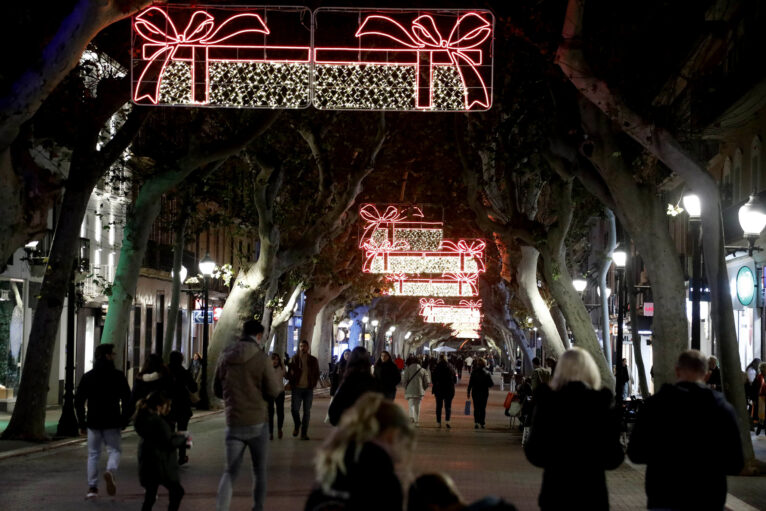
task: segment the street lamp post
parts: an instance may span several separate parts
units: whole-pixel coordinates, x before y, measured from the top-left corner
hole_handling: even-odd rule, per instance
[[[68,285],[67,322],[66,356],[65,375],[65,385],[64,400],[62,408],[62,413],[57,426],[57,435],[61,436],[74,437],[78,435],[79,429],[75,412],[74,399],[74,341],[75,319],[76,295],[74,272],[73,267]]]
[[[756,248],[755,241],[759,238],[761,233],[766,226],[766,202],[760,194],[752,194],[747,203],[740,207],[738,214],[739,222],[745,237],[748,242],[748,255],[752,257],[753,252]]]
[[[367,348],[366,331],[367,325],[369,321],[369,317],[365,315],[362,319],[362,335],[361,339],[362,339],[361,345],[366,349]]]
[[[370,343],[370,348],[367,352],[372,352],[374,349],[377,338],[376,340],[378,326],[380,321],[376,319],[371,321],[371,325],[373,329],[373,330]]]
[[[208,280],[212,275],[215,267],[215,263],[208,253],[199,263],[199,269],[203,277],[203,290],[204,294],[203,301],[203,339],[201,377],[200,400],[197,406],[199,409],[208,410],[210,406],[207,381],[208,357],[209,336],[208,327]]]
[[[700,350],[701,345],[700,330],[701,317],[700,312],[701,288],[701,250],[700,241],[701,231],[700,227],[701,207],[701,203],[699,197],[694,194],[686,194],[683,199],[683,203],[689,217],[691,231],[692,249],[692,274],[690,286],[692,307],[691,344],[691,349]]]

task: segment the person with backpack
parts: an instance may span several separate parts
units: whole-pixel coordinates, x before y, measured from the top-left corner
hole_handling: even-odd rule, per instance
[[[139,482],[145,489],[145,495],[141,511],[150,511],[157,499],[157,492],[160,485],[165,486],[169,492],[168,511],[177,511],[185,492],[180,483],[179,468],[176,451],[182,445],[186,445],[188,436],[172,432],[168,422],[164,417],[171,411],[171,401],[161,392],[152,392],[138,402],[138,410],[135,421],[135,429],[140,438],[138,453]]]
[[[414,356],[410,356],[407,360],[403,378],[405,390],[405,397],[408,401],[409,405],[409,413],[411,422],[418,426],[421,401],[429,385],[430,381],[428,371],[419,364]]]
[[[473,396],[474,416],[475,422],[474,429],[485,429],[486,413],[486,409],[489,393],[489,389],[494,386],[491,376],[487,370],[483,359],[477,358],[474,363],[474,367],[470,377],[467,392],[468,400]]]

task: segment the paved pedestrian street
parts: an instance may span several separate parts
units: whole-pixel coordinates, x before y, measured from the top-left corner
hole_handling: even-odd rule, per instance
[[[436,428],[433,397],[429,392],[423,402],[417,445],[412,457],[411,471],[400,474],[404,482],[421,473],[439,471],[450,473],[466,500],[474,500],[487,495],[498,495],[515,504],[520,511],[536,510],[542,471],[526,462],[521,446],[521,434],[516,428],[510,429],[502,407],[505,392],[496,387],[490,394],[486,430],[474,430],[472,418],[464,415],[465,385],[458,385],[451,430]],[[84,442],[28,455],[12,457],[0,461],[3,479],[0,489],[0,509],[7,511],[42,509],[53,511],[102,510],[139,510],[144,492],[138,483],[136,457],[137,437],[133,432],[124,436],[122,462],[117,476],[118,494],[109,498],[102,483],[100,498],[85,502],[86,447]],[[301,511],[314,482],[313,459],[315,450],[332,429],[323,422],[330,397],[322,394],[315,397],[308,442],[292,437],[292,419],[286,402],[285,437],[270,443],[267,511]],[[217,486],[223,465],[223,414],[216,413],[195,421],[190,426],[194,441],[189,464],[181,469],[182,484],[187,492],[180,509],[190,511],[214,510]],[[611,508],[615,510],[645,510],[642,469],[626,463],[608,474]],[[731,496],[727,505],[728,509],[745,511],[766,509],[766,478],[731,477],[729,485]],[[250,510],[252,502],[249,463],[246,459],[236,484],[231,510],[236,511]],[[161,510],[167,507],[167,491],[162,487],[155,509]],[[766,449],[766,436],[762,435],[754,441],[762,454]],[[567,435],[567,423],[561,423],[561,435]],[[406,405],[399,388],[398,404]]]

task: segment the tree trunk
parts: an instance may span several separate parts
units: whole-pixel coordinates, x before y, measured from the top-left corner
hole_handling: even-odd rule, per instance
[[[163,359],[167,362],[169,359],[170,352],[174,350],[176,338],[176,326],[179,308],[181,290],[181,271],[185,241],[185,237],[186,217],[177,220],[174,243],[173,276],[171,296],[171,301],[168,313],[168,318],[164,337],[165,341],[163,347]]]
[[[612,255],[617,246],[616,233],[616,222],[614,214],[611,209],[605,207],[605,213],[608,230],[608,236],[607,245],[603,254],[599,260],[598,288],[599,290],[598,296],[601,305],[600,310],[600,314],[602,334],[602,349],[608,365],[610,369],[613,367],[612,358],[611,333],[609,315],[609,304],[607,292],[607,278],[609,270],[612,265]]]
[[[83,145],[73,152],[70,170],[70,176],[61,207],[61,213],[57,221],[54,237],[29,336],[29,342],[16,404],[10,423],[3,434],[3,438],[33,439],[41,440],[46,437],[44,424],[49,381],[60,320],[72,273],[79,251],[80,229],[92,191],[98,180],[129,144],[143,122],[146,114],[134,112],[112,140],[100,151],[96,151],[95,142],[104,120],[114,111],[113,105],[106,104],[95,114],[91,124],[92,136],[84,135]],[[75,298],[69,296],[68,307],[75,307]]]
[[[635,269],[634,258],[629,258],[626,269],[626,287],[628,288],[632,340],[634,351],[634,356],[637,368],[639,380],[639,387],[641,395],[645,400],[649,395],[648,384],[644,362],[641,347],[641,339],[638,330],[637,299],[637,293],[635,290]]]
[[[327,303],[318,313],[311,340],[312,354],[317,357],[319,365],[320,371],[325,371],[329,364],[332,345],[333,324],[333,320],[336,309],[332,303]]]
[[[556,358],[560,357],[564,350],[563,342],[559,336],[556,326],[548,307],[539,292],[538,285],[537,268],[539,253],[537,249],[527,246],[521,246],[522,257],[517,269],[517,277],[522,298],[525,304],[534,315],[538,322],[543,335],[543,343],[548,354]]]
[[[288,325],[286,322],[278,325],[274,326],[273,330],[274,334],[274,340],[273,345],[272,352],[277,354],[281,357],[287,350],[287,345]]]
[[[551,313],[564,346],[565,350],[570,348],[571,346],[569,338],[566,319],[561,307],[557,304],[551,308]]]
[[[724,246],[723,221],[719,190],[712,176],[678,141],[670,132],[653,124],[630,109],[623,99],[612,92],[606,83],[595,76],[586,61],[579,45],[583,26],[584,3],[580,0],[569,0],[562,33],[562,42],[557,53],[557,62],[567,77],[588,100],[619,126],[622,131],[628,135],[686,181],[692,190],[699,195],[704,206],[702,210],[703,248],[706,274],[711,291],[711,311],[714,334],[720,343],[722,381],[726,397],[738,413],[743,452],[747,463],[746,472],[758,471],[749,430],[745,395],[741,379],[741,364],[733,317],[733,309],[727,275]],[[673,361],[663,361],[663,366]]]
[[[312,353],[316,353],[317,345],[315,346],[311,340],[315,338],[315,326],[318,320],[320,311],[329,303],[340,295],[351,284],[337,285],[329,282],[322,286],[314,286],[306,291],[301,329],[299,339],[304,340],[309,340]]]
[[[264,328],[263,339],[268,340],[271,334],[273,313],[273,306],[270,306],[278,294],[279,290],[278,283],[280,279],[272,277],[268,279],[268,283],[264,299],[263,312],[261,318],[261,323]]]

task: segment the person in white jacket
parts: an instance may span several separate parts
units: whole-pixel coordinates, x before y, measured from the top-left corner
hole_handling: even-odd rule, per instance
[[[417,425],[419,420],[420,405],[423,397],[430,382],[430,378],[428,370],[420,366],[417,360],[414,356],[409,356],[406,362],[406,366],[402,380],[405,388],[405,397],[409,403],[409,412],[411,422]]]

